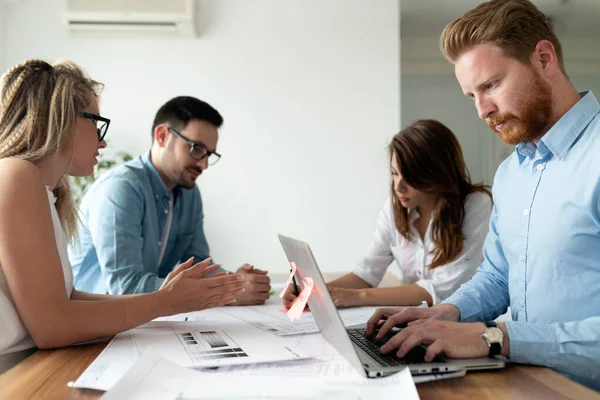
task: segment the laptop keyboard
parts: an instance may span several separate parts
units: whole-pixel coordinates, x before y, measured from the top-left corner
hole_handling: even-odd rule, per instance
[[[375,341],[376,331],[371,337],[365,337],[363,328],[348,328],[347,331],[352,342],[359,347],[375,361],[381,365],[389,367],[420,363],[425,363],[424,359],[426,351],[425,347],[419,346],[412,349],[405,357],[401,358],[395,357],[395,351],[384,355],[380,353],[380,347],[392,337],[400,331],[394,330],[387,333],[382,339]],[[437,357],[431,362],[444,362],[443,358]]]

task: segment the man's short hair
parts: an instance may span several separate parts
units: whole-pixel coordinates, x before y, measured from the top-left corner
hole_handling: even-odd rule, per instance
[[[157,126],[162,124],[166,124],[176,130],[183,130],[191,120],[196,120],[209,122],[219,129],[223,123],[223,118],[216,109],[207,103],[196,98],[188,96],[179,96],[170,100],[160,107],[155,116],[152,128],[152,141],[154,141],[154,132]]]
[[[516,59],[524,64],[530,64],[530,57],[538,42],[542,40],[549,40],[554,46],[560,68],[566,76],[561,45],[548,18],[529,0],[492,0],[481,4],[476,7],[446,26],[440,38],[440,47],[444,55],[449,61],[454,63],[461,55],[478,45],[489,43],[498,46],[506,56]]]

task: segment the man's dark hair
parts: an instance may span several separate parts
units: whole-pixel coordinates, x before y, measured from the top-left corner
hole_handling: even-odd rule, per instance
[[[223,119],[217,110],[207,103],[196,98],[188,96],[179,96],[170,100],[160,107],[155,116],[152,128],[152,141],[154,141],[154,132],[156,127],[161,124],[166,124],[172,128],[180,131],[184,129],[191,120],[207,121],[219,129],[223,123]]]

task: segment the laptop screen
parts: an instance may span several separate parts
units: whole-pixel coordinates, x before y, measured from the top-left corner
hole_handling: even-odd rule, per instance
[[[322,334],[329,343],[360,373],[365,376],[367,376],[363,366],[352,343],[349,338],[345,328],[327,288],[324,280],[310,248],[307,243],[281,235],[279,235],[279,239],[289,262],[294,262],[297,267],[297,278],[301,281],[304,277],[309,277],[313,279],[314,283],[313,291],[308,300],[308,304],[315,320]]]

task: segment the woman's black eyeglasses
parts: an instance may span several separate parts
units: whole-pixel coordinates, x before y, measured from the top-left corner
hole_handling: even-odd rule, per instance
[[[108,128],[110,124],[110,119],[102,117],[98,115],[85,112],[83,112],[81,117],[92,120],[95,123],[97,131],[98,139],[99,142],[103,140],[107,132]]]
[[[208,150],[203,144],[194,142],[184,136],[177,131],[170,127],[168,127],[169,131],[178,137],[186,142],[190,147],[190,155],[192,159],[199,161],[208,158],[208,164],[213,165],[218,162],[221,156],[219,153]]]

